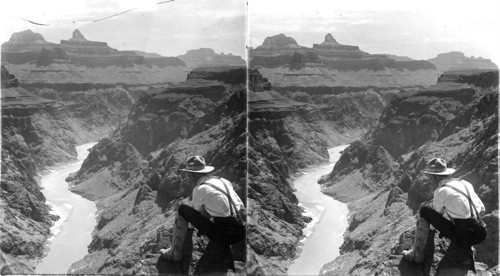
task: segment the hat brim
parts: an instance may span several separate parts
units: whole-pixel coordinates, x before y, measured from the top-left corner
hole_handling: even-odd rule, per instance
[[[212,166],[205,166],[205,168],[200,170],[194,170],[182,169],[178,169],[181,171],[197,173],[208,173],[213,171],[214,169],[214,167]]]
[[[456,170],[452,168],[448,168],[444,171],[442,172],[438,172],[422,171],[422,172],[426,174],[439,175],[449,175],[453,174]]]

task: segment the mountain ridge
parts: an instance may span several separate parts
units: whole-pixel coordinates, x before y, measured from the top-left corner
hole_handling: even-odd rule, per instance
[[[179,83],[185,80],[186,74],[196,67],[219,66],[242,66],[247,63],[240,57],[229,54],[218,54],[209,48],[203,48],[196,50],[190,50],[184,55],[176,57],[165,57],[155,53],[126,50],[119,50],[109,47],[106,42],[88,40],[79,30],[74,30],[71,38],[67,40],[61,40],[60,45],[46,41],[41,34],[27,30],[12,34],[10,40],[2,44],[2,63],[24,84],[44,83],[48,84],[57,83],[132,84],[160,84]]]
[[[435,67],[432,63],[422,60],[411,60],[391,59],[388,55],[378,54],[371,54],[361,51],[358,46],[339,44],[331,34],[327,34],[322,44],[313,44],[312,48],[298,45],[294,39],[283,34],[266,38],[263,45],[249,50],[249,67],[257,69],[276,86],[286,87],[291,86],[354,86],[359,87],[368,86],[391,87],[418,86],[428,86],[436,82],[438,75]]]

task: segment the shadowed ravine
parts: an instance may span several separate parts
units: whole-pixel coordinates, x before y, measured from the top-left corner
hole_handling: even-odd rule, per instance
[[[347,205],[336,200],[331,197],[326,195],[321,192],[321,187],[317,182],[321,176],[330,173],[336,161],[340,158],[341,152],[349,145],[343,145],[329,149],[330,159],[330,164],[319,168],[297,178],[294,182],[296,190],[296,195],[301,205],[305,208],[305,212],[307,216],[311,216],[313,219],[303,231],[306,237],[301,242],[301,252],[297,259],[294,260],[288,271],[288,275],[318,275],[321,268],[325,264],[336,258],[339,254],[339,249],[343,241],[343,235],[348,225],[347,219],[348,211]]]
[[[43,176],[41,180],[42,191],[52,209],[51,213],[58,215],[61,218],[50,228],[53,235],[49,240],[48,248],[50,248],[47,254],[41,261],[37,267],[37,273],[47,273],[66,274],[72,263],[84,257],[88,252],[87,246],[89,245],[92,239],[92,232],[96,225],[96,206],[94,202],[86,199],[70,191],[65,179],[70,173],[78,171],[88,154],[88,150],[97,143],[87,143],[76,148],[78,155],[78,161],[59,167],[55,170]]]

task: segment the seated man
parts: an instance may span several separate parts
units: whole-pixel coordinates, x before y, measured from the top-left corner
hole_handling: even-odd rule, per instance
[[[448,179],[448,177],[455,172],[455,169],[447,168],[446,163],[442,158],[434,158],[427,164],[427,168],[422,172],[429,175],[432,182],[437,188],[434,193],[433,204],[433,208],[422,206],[417,217],[417,223],[415,234],[414,246],[411,250],[403,251],[403,258],[412,262],[421,263],[424,259],[424,249],[429,229],[429,224],[439,231],[441,235],[451,240],[448,252],[439,265],[437,274],[442,275],[467,275],[468,270],[475,271],[473,255],[471,247],[477,239],[482,240],[486,236],[486,232],[482,233],[472,233],[470,230],[470,218],[478,216],[484,212],[485,208],[482,202],[474,191],[473,186],[468,182],[464,180],[454,179]]]
[[[197,229],[200,234],[205,235],[211,240],[207,246],[206,253],[211,250],[215,252],[217,247],[229,254],[231,258],[225,269],[230,268],[234,270],[234,265],[230,245],[238,242],[242,240],[246,237],[246,230],[244,225],[237,220],[238,213],[244,207],[243,203],[234,190],[232,184],[226,179],[208,175],[215,168],[211,166],[206,166],[204,158],[200,156],[193,156],[187,159],[185,168],[180,170],[188,173],[188,176],[193,185],[196,185],[193,190],[190,205],[186,205],[182,204],[178,209],[173,236],[172,246],[167,249],[161,249],[160,253],[163,258],[174,261],[180,261],[182,254],[182,249],[189,223]],[[224,264],[219,264],[219,267],[224,267]]]

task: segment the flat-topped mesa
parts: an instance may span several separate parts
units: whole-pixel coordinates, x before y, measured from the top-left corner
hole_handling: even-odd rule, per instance
[[[177,58],[181,60],[185,63],[187,67],[192,68],[204,67],[229,66],[245,66],[246,62],[239,56],[229,54],[219,53],[221,54],[216,53],[213,49],[209,48],[200,48],[198,49],[190,50],[185,53],[187,54],[177,56]]]
[[[275,36],[265,38],[263,45],[259,46],[254,50],[274,50],[293,49],[297,49],[306,48],[302,46],[299,46],[294,38],[285,36],[284,34],[280,34]]]
[[[73,36],[68,40],[61,40],[61,47],[71,54],[78,55],[108,55],[112,53],[118,51],[108,46],[106,42],[90,41],[86,39],[78,29],[73,32]]]
[[[331,51],[338,52],[355,53],[361,55],[367,53],[362,52],[359,48],[358,46],[344,45],[337,42],[329,32],[325,37],[325,39],[323,43],[319,44],[313,44],[313,49],[321,51]]]
[[[437,68],[440,73],[452,70],[462,70],[481,69],[498,70],[498,66],[489,59],[485,59],[481,57],[467,57],[464,53],[457,51],[453,51],[451,52],[438,54],[435,58],[429,59],[427,60],[434,64]]]

